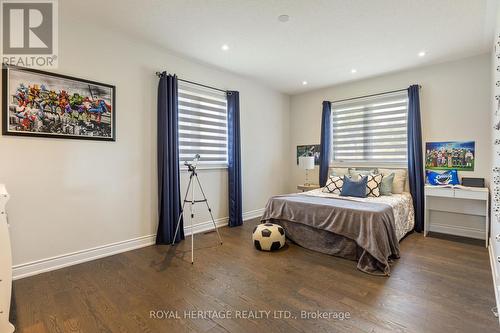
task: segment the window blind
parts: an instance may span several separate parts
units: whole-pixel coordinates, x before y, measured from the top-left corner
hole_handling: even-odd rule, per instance
[[[332,152],[333,162],[364,162],[388,164],[395,163],[403,163],[407,161],[407,127],[408,99],[406,91],[402,91],[336,102],[332,102],[331,106],[332,112]]]
[[[187,82],[179,81],[178,92],[178,103],[179,115],[178,119],[179,131],[179,155],[181,163],[192,160],[195,154],[199,154],[201,156],[199,164],[218,166],[227,166],[227,98],[225,93],[217,90],[203,87],[193,84]]]

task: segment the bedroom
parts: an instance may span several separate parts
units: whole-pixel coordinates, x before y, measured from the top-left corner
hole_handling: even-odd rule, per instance
[[[52,5],[51,44],[32,21],[29,32],[51,47],[51,58],[31,50],[40,64],[3,46],[3,69],[0,183],[6,194],[0,202],[0,332],[78,332],[209,332],[301,331],[378,332],[500,332],[497,310],[500,248],[496,201],[499,195],[498,105],[500,4],[496,1],[279,1],[198,1],[66,0],[44,2]],[[1,1],[4,18],[3,30],[11,29],[10,44],[23,43],[25,39],[12,37],[22,19],[20,1]],[[362,198],[326,192],[329,176],[351,183]],[[385,195],[367,196],[365,189],[369,177]],[[185,195],[187,202],[175,246],[171,246]],[[194,174],[183,164],[193,162],[196,153],[201,154]],[[427,182],[457,181],[461,185],[425,186]],[[391,132],[388,139],[364,134]],[[266,251],[277,239],[279,249]],[[187,189],[191,174],[195,192]],[[43,18],[46,8],[35,7]],[[204,136],[192,128],[205,128]],[[388,111],[383,103],[397,105]],[[267,228],[261,221],[274,223]]]

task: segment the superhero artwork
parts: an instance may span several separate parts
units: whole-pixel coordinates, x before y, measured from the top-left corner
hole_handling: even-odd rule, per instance
[[[3,127],[3,135],[13,135],[96,140],[115,141],[115,86],[31,69],[4,65],[2,74]]]

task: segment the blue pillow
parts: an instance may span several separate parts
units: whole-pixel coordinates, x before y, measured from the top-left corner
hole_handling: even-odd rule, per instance
[[[426,172],[427,174],[427,179],[429,184],[434,185],[459,185],[458,173],[456,169],[454,169],[441,173],[436,172],[427,170]]]
[[[344,177],[344,181],[342,189],[340,196],[345,196],[358,197],[365,198],[366,196],[366,190],[368,178],[366,175],[358,180],[354,180],[349,177],[345,176]]]

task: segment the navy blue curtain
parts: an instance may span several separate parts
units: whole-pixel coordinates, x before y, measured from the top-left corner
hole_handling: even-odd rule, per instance
[[[179,165],[178,136],[178,86],[177,77],[163,72],[160,77],[158,89],[157,114],[157,144],[158,198],[159,220],[156,240],[156,244],[168,244],[172,243],[178,218],[181,212]],[[185,237],[182,218],[179,230],[175,241],[178,242]]]
[[[413,203],[415,211],[415,231],[420,232],[424,230],[424,176],[423,163],[422,140],[421,122],[419,96],[419,85],[413,85],[408,88],[408,99],[409,97],[408,111],[408,167],[410,191],[413,198]]]
[[[328,101],[324,101],[322,111],[321,133],[320,152],[319,179],[320,186],[325,187],[328,177],[329,163],[330,159],[329,152],[330,154],[331,136],[331,103]]]
[[[229,226],[232,227],[243,225],[242,210],[242,196],[241,173],[240,133],[240,117],[239,96],[239,92],[235,91],[227,91],[228,115],[228,181],[229,187],[228,191],[229,199]]]

